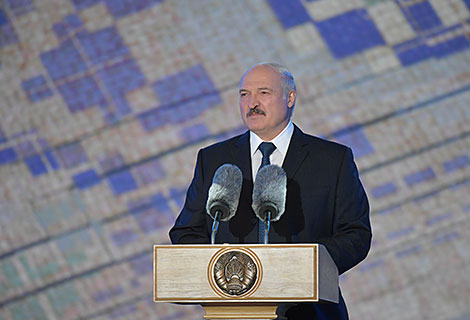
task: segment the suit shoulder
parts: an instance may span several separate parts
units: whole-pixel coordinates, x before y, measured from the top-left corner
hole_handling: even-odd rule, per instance
[[[213,144],[205,147],[201,149],[201,152],[210,154],[213,153],[219,153],[222,151],[227,151],[228,148],[230,148],[236,144],[249,133],[245,132],[244,134],[241,134],[233,137]]]
[[[339,143],[322,138],[311,135],[305,134],[305,139],[311,147],[316,149],[317,150],[324,150],[330,152],[339,153],[343,153],[350,149],[349,147]]]

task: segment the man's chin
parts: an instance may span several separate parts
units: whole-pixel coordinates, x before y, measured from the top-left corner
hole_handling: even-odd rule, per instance
[[[260,137],[263,138],[264,135],[266,131],[266,128],[263,126],[255,126],[251,125],[253,126],[248,127],[248,129]]]
[[[256,119],[247,119],[245,122],[245,126],[251,131],[255,132],[262,131],[265,127],[265,125],[260,121],[256,121]]]

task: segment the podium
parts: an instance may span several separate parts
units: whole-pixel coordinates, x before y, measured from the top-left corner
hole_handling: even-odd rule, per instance
[[[204,319],[277,319],[276,308],[281,303],[330,301],[337,303],[339,296],[337,267],[324,246],[317,244],[261,244],[239,245],[223,244],[225,245],[154,245],[154,302],[160,302],[190,304],[201,304],[206,311]]]

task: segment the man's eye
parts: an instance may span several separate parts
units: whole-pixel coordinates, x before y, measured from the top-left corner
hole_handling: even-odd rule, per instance
[[[268,91],[262,91],[260,92],[264,95],[271,93]]]
[[[247,96],[247,93],[243,92],[244,93],[240,93],[240,97],[244,97]]]

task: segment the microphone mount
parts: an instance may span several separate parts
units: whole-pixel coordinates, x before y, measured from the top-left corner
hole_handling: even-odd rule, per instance
[[[269,243],[269,233],[271,221],[271,211],[268,211],[266,215],[266,219],[264,221],[265,228],[264,237],[264,243],[265,245]]]
[[[211,245],[215,244],[215,238],[218,230],[220,219],[220,218],[228,215],[229,213],[229,209],[227,205],[222,201],[214,201],[211,206],[210,209],[211,216],[213,216],[213,220],[211,236]]]
[[[269,242],[269,234],[270,226],[272,218],[272,215],[277,215],[278,210],[274,204],[270,202],[266,202],[262,204],[260,211],[261,215],[260,218],[264,223],[265,228],[264,237],[264,244],[268,244]]]
[[[212,226],[211,239],[211,244],[214,245],[215,243],[215,239],[219,224],[220,212],[221,211],[216,211],[213,222]]]

